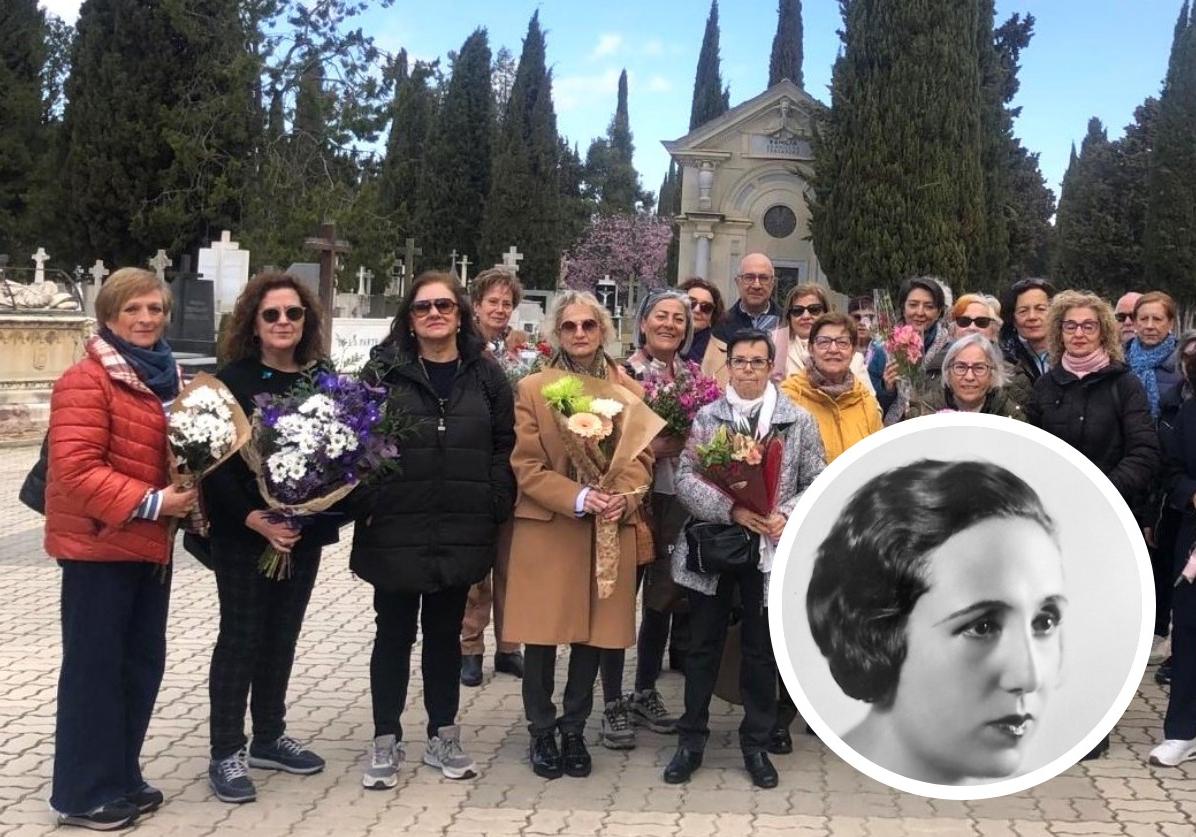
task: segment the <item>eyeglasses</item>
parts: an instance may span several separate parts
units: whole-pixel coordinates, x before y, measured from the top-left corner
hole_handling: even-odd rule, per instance
[[[764,285],[770,283],[774,278],[772,274],[764,273],[741,273],[738,278],[746,285],[751,285],[755,284]]]
[[[580,330],[586,333],[592,333],[597,331],[599,326],[598,322],[594,319],[587,319],[580,322],[567,320],[562,322],[559,329],[563,333],[574,333]]]
[[[852,342],[851,338],[845,337],[840,337],[818,336],[812,341],[814,346],[821,350],[827,350],[833,346],[843,350],[849,350],[852,346]]]
[[[1062,332],[1069,334],[1074,334],[1077,330],[1088,336],[1097,334],[1100,329],[1100,323],[1096,320],[1088,320],[1081,322],[1069,320],[1062,321]]]
[[[809,305],[810,306],[796,305],[792,306],[788,311],[789,316],[794,317],[800,317],[808,312],[812,316],[818,316],[826,312],[826,307],[820,304]]]
[[[950,365],[950,371],[956,376],[961,378],[966,377],[969,372],[976,378],[982,378],[986,377],[991,373],[992,369],[990,365],[985,363],[969,364],[961,362],[957,362]]]
[[[305,315],[305,309],[300,306],[288,306],[284,308],[273,308],[265,309],[260,312],[260,316],[265,323],[272,324],[278,322],[284,314],[287,320],[291,322],[298,322],[304,319]]]
[[[981,329],[986,329],[994,322],[993,318],[986,316],[975,317],[961,316],[956,318],[955,322],[960,327],[967,328],[974,324]]]
[[[1115,319],[1118,323],[1122,323],[1126,321],[1132,320],[1134,314],[1126,312],[1119,312],[1114,315]]]
[[[458,308],[457,302],[450,298],[437,298],[430,300],[426,299],[413,302],[411,306],[412,313],[418,318],[424,318],[430,315],[432,308],[435,307],[436,311],[443,316],[447,316],[453,312]]]
[[[738,370],[743,370],[750,369],[756,371],[764,370],[771,364],[766,358],[754,358],[732,357],[729,362],[732,368]]]
[[[711,302],[701,301],[696,299],[691,301],[691,311],[707,314],[712,314],[715,309],[715,305]]]

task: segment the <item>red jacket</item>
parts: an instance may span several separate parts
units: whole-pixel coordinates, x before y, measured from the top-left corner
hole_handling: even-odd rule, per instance
[[[169,482],[166,422],[161,401],[146,387],[119,354],[100,338],[94,337],[87,342],[87,356],[65,372],[55,385],[51,399],[44,550],[53,558],[94,561],[143,561],[164,564],[170,560],[172,549],[168,517],[153,521],[132,517],[148,491],[164,488]]]

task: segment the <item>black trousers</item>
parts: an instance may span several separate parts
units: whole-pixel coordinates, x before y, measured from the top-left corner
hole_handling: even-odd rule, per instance
[[[460,634],[469,591],[469,587],[455,587],[432,593],[388,592],[375,588],[376,635],[371,660],[370,678],[375,736],[392,734],[402,741],[401,715],[406,703],[410,674],[411,649],[417,639],[417,622],[423,633],[421,669],[423,679],[428,738],[435,736],[441,727],[454,725],[459,710],[461,657]]]
[[[62,658],[58,687],[51,807],[60,813],[81,814],[139,790],[144,783],[140,768],[140,754],[164,670],[166,645],[165,638],[170,588],[170,570],[146,562],[100,562],[63,560],[61,599]]]
[[[605,650],[590,645],[572,644],[566,685],[563,697],[563,712],[558,719],[554,702],[556,646],[526,645],[524,652],[524,676],[522,682],[522,690],[525,712],[529,722],[529,731],[534,736],[551,733],[558,726],[562,732],[581,734],[593,707],[593,693],[601,656]]]
[[[291,557],[291,574],[285,579],[269,579],[258,570],[260,551],[222,543],[213,543],[213,556],[220,607],[220,627],[210,666],[209,685],[210,709],[210,752],[212,759],[225,759],[246,745],[244,726],[247,702],[251,712],[253,737],[265,741],[273,741],[285,733],[286,696],[297,642],[318,571],[321,548],[301,543]]]
[[[645,602],[641,608],[641,621],[637,638],[637,667],[635,681],[635,691],[642,691],[655,688],[663,666],[663,660],[669,636],[671,614],[649,608]],[[625,649],[602,649],[600,656],[600,670],[604,700],[607,704],[621,698],[626,653]],[[637,593],[641,587],[647,566],[639,566],[637,570]]]
[[[1172,653],[1172,673],[1169,699],[1164,721],[1164,736],[1168,739],[1190,740],[1196,737],[1196,624],[1178,622],[1173,625],[1171,633]]]
[[[721,573],[716,593],[711,597],[692,590],[688,591],[690,611],[690,647],[686,658],[685,709],[677,725],[680,745],[701,752],[709,735],[709,709],[725,643],[734,590],[738,587],[743,608],[741,628],[742,657],[740,677],[744,714],[739,730],[740,746],[745,754],[765,751],[777,717],[777,677],[763,595],[764,577],[754,565],[732,573]]]

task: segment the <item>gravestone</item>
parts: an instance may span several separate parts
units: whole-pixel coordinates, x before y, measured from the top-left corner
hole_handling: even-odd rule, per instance
[[[308,290],[317,300],[319,297],[320,265],[316,263],[293,263],[284,271],[293,277]]]
[[[380,294],[376,294],[368,296],[367,317],[373,319],[377,319],[381,318],[390,319],[397,313],[399,301]]]
[[[339,372],[356,372],[369,358],[370,350],[390,333],[392,319],[354,318],[332,318],[330,355]]]
[[[200,249],[197,269],[203,279],[214,283],[214,293],[215,311],[217,315],[232,311],[236,300],[249,278],[249,251],[240,249],[238,243],[231,240],[231,233],[224,229],[220,239],[212,242],[210,247]]]
[[[205,280],[191,270],[190,255],[183,255],[180,259],[180,269],[169,276],[173,298],[171,319],[166,332],[167,340],[176,352],[193,353],[214,357],[216,346],[216,315],[213,283]]]

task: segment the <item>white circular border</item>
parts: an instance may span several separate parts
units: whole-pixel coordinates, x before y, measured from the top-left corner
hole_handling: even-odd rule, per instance
[[[1074,765],[1113,729],[1133,699],[1145,671],[1151,647],[1155,609],[1152,574],[1147,549],[1135,518],[1111,482],[1092,462],[1066,442],[1030,424],[998,416],[955,412],[938,414],[905,421],[862,439],[834,460],[803,494],[789,519],[779,543],[769,585],[769,626],[778,670],[802,716],[831,751],[864,775],[898,790],[930,798],[954,800],[978,800],[1018,793],[1050,780]],[[781,611],[792,554],[803,522],[833,480],[881,446],[899,443],[900,439],[946,427],[985,429],[1010,433],[1042,445],[1066,460],[1097,487],[1128,534],[1138,571],[1142,603],[1137,651],[1126,680],[1113,703],[1097,725],[1075,745],[1045,766],[1011,778],[978,785],[942,785],[911,779],[877,765],[850,747],[824,722],[807,697],[796,674],[788,648]]]

